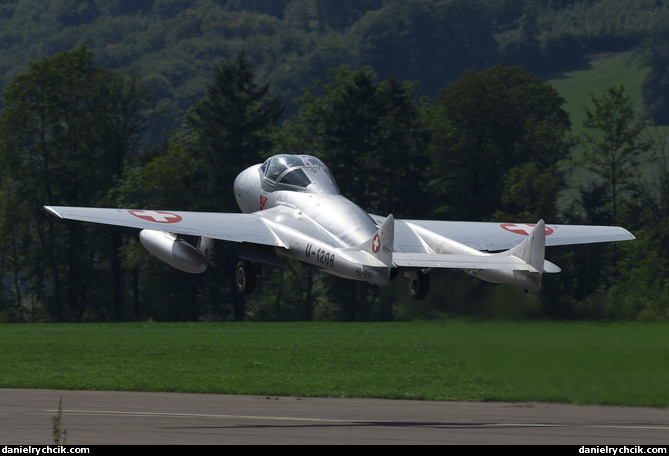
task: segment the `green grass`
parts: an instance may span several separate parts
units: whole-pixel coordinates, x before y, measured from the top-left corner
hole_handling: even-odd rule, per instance
[[[595,58],[587,64],[588,68],[566,72],[546,81],[553,86],[566,101],[564,108],[568,113],[572,122],[573,131],[576,132],[580,130],[584,117],[582,107],[590,105],[590,92],[599,97],[606,88],[624,84],[626,92],[633,100],[639,110],[642,105],[642,83],[649,69],[640,65],[630,54],[612,54]]]
[[[1,325],[0,330],[0,387],[102,390],[121,390],[335,397],[368,397],[402,399],[500,401],[544,401],[667,407],[669,402],[669,324],[629,324],[614,325],[526,323],[500,324],[453,321],[441,323],[390,323],[358,324],[312,323],[210,323],[54,324]]]
[[[582,69],[569,69],[547,80],[565,100],[564,109],[569,115],[572,125],[571,133],[577,135],[581,133],[583,129],[582,123],[585,118],[583,107],[591,106],[590,93],[600,98],[605,89],[623,84],[626,92],[631,98],[640,113],[642,109],[642,89],[643,81],[650,69],[641,65],[631,52],[627,53],[611,54],[594,56]],[[592,179],[592,175],[587,172],[571,170],[567,177],[567,188],[561,193],[559,206],[565,209],[580,196],[579,190],[583,183]],[[646,165],[643,170],[647,173],[657,169],[652,165]],[[567,160],[562,164],[566,169],[570,169],[571,164]],[[574,157],[579,157],[581,152],[577,149],[572,153]],[[659,127],[664,132],[668,127]]]
[[[532,401],[619,405],[658,406],[665,407],[669,405],[669,326],[665,324],[624,323],[620,324],[566,324],[537,323],[529,324],[483,324],[458,326],[461,337],[454,335],[451,344],[456,355],[467,359],[468,372],[495,386],[495,395],[491,399],[509,401]]]

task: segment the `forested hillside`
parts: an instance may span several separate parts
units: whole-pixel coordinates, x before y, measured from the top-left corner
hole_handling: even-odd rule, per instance
[[[460,78],[466,68],[483,69],[495,64],[525,65],[528,70],[542,77],[580,63],[587,54],[637,49],[653,70],[645,88],[647,107],[666,124],[666,75],[668,64],[669,9],[666,1],[660,0],[456,0],[143,0],[4,0],[0,5],[0,89],[26,69],[28,62],[83,45],[96,53],[96,65],[138,73],[149,87],[151,97],[173,116],[192,105],[202,94],[214,63],[244,51],[257,66],[259,80],[272,80],[272,90],[288,103],[317,77],[324,78],[327,69],[347,65],[354,69],[369,66],[383,79],[392,76],[401,81],[419,81],[419,92],[434,98],[447,82]]]
[[[243,320],[389,320],[436,313],[516,318],[663,319],[669,317],[669,229],[669,137],[647,123],[669,124],[669,0],[407,0],[403,1],[357,0],[22,0],[0,2],[0,84],[4,95],[0,121],[0,321]],[[618,224],[636,232],[638,241],[616,245],[549,250],[549,258],[564,270],[545,279],[544,288],[537,296],[482,283],[460,273],[441,274],[431,300],[419,305],[404,302],[404,280],[385,289],[330,278],[292,262],[264,272],[257,295],[242,299],[231,284],[236,254],[231,246],[218,245],[215,261],[205,274],[192,276],[169,268],[143,250],[133,230],[65,223],[45,214],[42,205],[133,207],[211,211],[238,211],[230,187],[236,173],[273,153],[313,153],[330,165],[344,194],[369,211],[401,217],[561,223]],[[564,99],[546,80],[586,66],[591,54],[626,52],[650,70],[643,84],[643,104],[637,110],[624,84],[615,84],[584,97],[578,129],[564,109]],[[568,208],[557,204],[570,174],[583,177]]]

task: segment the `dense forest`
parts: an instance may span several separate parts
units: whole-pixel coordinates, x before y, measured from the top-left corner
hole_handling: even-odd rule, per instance
[[[153,101],[173,119],[201,96],[211,76],[212,64],[244,51],[257,66],[257,79],[272,82],[272,92],[288,102],[287,115],[295,112],[291,101],[317,78],[326,78],[327,69],[347,65],[351,68],[372,67],[381,80],[392,76],[401,81],[418,81],[419,93],[434,98],[447,82],[460,78],[466,68],[481,70],[495,64],[521,65],[541,77],[581,61],[585,55],[636,49],[652,70],[645,84],[646,106],[659,123],[668,123],[669,110],[665,101],[669,55],[666,44],[669,33],[669,9],[665,0],[417,0],[95,0],[5,0],[0,3],[0,88],[5,88],[14,77],[27,70],[28,62],[83,45],[95,52],[97,64],[108,69],[138,74],[146,83]]]
[[[3,92],[0,125],[0,321],[251,320],[390,320],[446,314],[512,318],[602,319],[666,319],[668,315],[669,137],[660,126],[669,123],[669,0],[571,0],[341,0],[22,0],[0,2],[0,86]],[[383,288],[342,281],[286,260],[283,267],[265,271],[256,296],[239,297],[231,280],[237,253],[231,245],[218,244],[214,264],[203,275],[188,275],[169,268],[143,250],[133,230],[61,222],[42,211],[44,205],[131,207],[211,211],[238,211],[230,189],[236,173],[270,155],[283,152],[316,154],[330,166],[343,193],[370,212],[408,218],[601,224],[622,225],[636,233],[638,240],[624,244],[550,249],[547,256],[564,270],[545,279],[543,290],[535,294],[485,284],[456,271],[442,273],[430,301],[406,303],[403,283]],[[649,71],[643,85],[643,107],[636,110],[624,85],[613,86],[584,100],[584,122],[575,129],[558,92],[544,81],[564,69],[582,66],[590,54],[630,51]],[[587,178],[568,207],[559,202],[568,174],[577,171]]]

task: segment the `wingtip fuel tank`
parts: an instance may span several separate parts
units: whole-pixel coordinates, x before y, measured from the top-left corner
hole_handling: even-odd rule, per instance
[[[171,266],[188,273],[203,273],[207,268],[207,263],[203,255],[193,246],[175,234],[167,232],[145,229],[140,232],[139,238],[142,244],[148,251],[158,258]]]

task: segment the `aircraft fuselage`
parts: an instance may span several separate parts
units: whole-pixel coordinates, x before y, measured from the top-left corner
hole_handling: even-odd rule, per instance
[[[278,207],[299,211],[299,217],[310,221],[315,224],[326,233],[331,240],[333,246],[340,248],[353,247],[362,243],[372,237],[377,229],[375,222],[366,211],[339,193],[327,193],[308,188],[303,191],[287,190],[273,187],[264,180],[259,171],[260,165],[255,165],[240,173],[234,183],[234,192],[240,209],[246,214]],[[262,216],[276,218],[266,213]],[[285,222],[285,218],[276,221]]]
[[[276,248],[277,253],[314,266],[336,276],[365,281],[383,286],[388,284],[391,276],[391,265],[383,263],[372,255],[382,246],[371,245],[379,228],[367,212],[340,194],[327,169],[317,165],[305,168],[310,180],[302,187],[284,183],[279,175],[275,180],[268,178],[268,169],[262,170],[263,165],[255,165],[240,173],[234,183],[234,193],[240,209],[245,213],[256,213],[266,219],[286,248]],[[369,254],[354,248],[366,245]]]

